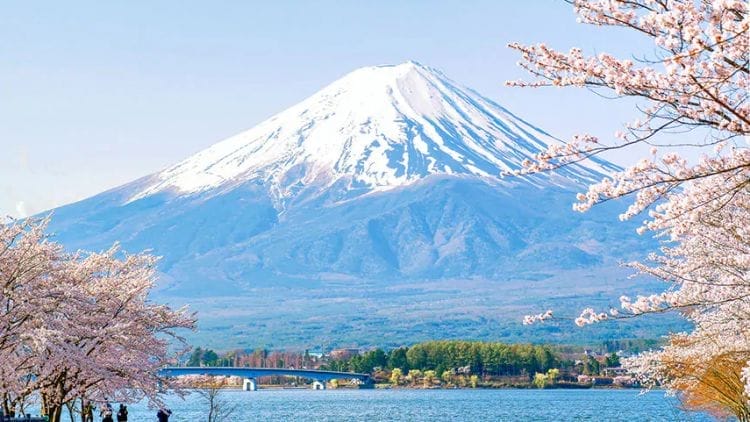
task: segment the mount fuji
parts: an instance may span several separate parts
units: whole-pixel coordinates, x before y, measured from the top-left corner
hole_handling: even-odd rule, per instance
[[[584,215],[571,211],[575,194],[617,167],[602,160],[589,160],[566,168],[557,173],[520,177],[502,177],[558,140],[481,95],[454,82],[439,71],[412,61],[398,65],[367,67],[352,72],[308,98],[251,129],[216,144],[164,170],[74,204],[54,209],[51,230],[70,249],[99,250],[119,241],[127,252],[147,249],[163,257],[159,265],[161,281],[154,297],[176,305],[187,304],[199,312],[200,330],[192,341],[219,347],[269,347],[366,344],[395,345],[424,339],[452,337],[569,342],[595,338],[655,335],[666,330],[649,320],[577,330],[555,323],[528,329],[518,323],[523,314],[552,307],[571,313],[581,305],[612,305],[623,292],[650,287],[648,281],[628,281],[619,261],[641,257],[650,244],[634,234],[634,225],[616,222],[623,204],[605,204]]]

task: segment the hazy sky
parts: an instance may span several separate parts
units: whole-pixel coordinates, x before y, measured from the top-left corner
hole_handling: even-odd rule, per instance
[[[226,137],[246,129],[301,100],[350,71],[362,66],[399,63],[411,59],[444,71],[451,78],[474,89],[549,132],[564,138],[583,130],[606,138],[635,116],[631,103],[601,99],[588,91],[568,89],[523,89],[503,87],[503,81],[525,76],[516,65],[519,56],[505,46],[510,42],[545,42],[563,50],[578,45],[588,52],[606,51],[626,55],[650,50],[649,42],[621,30],[602,30],[576,23],[571,7],[561,0],[423,1],[207,1],[29,2],[19,0],[0,3],[0,215],[24,216],[72,202],[159,170]],[[616,161],[627,161],[627,157],[612,157]]]

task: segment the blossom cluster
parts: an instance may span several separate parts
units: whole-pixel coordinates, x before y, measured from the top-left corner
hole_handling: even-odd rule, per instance
[[[657,312],[668,309],[678,304],[676,296],[673,292],[661,292],[663,293],[646,296],[638,295],[634,303],[629,296],[621,296],[620,300],[622,308],[634,315]]]
[[[581,327],[585,325],[606,320],[609,318],[608,314],[603,312],[597,312],[592,308],[585,308],[581,313],[574,321],[577,326]]]
[[[552,318],[553,314],[552,310],[548,310],[543,313],[538,314],[534,315],[528,315],[524,316],[523,321],[523,325],[529,325],[533,324],[537,322],[542,322]]]
[[[535,81],[510,81],[511,86],[584,86],[596,89],[608,89],[619,95],[646,99],[650,104],[643,108],[644,116],[627,125],[627,133],[617,133],[618,144],[606,145],[593,135],[578,135],[568,143],[550,146],[533,160],[527,160],[521,173],[545,171],[586,159],[604,151],[627,147],[640,142],[654,143],[654,134],[675,129],[705,128],[710,131],[706,145],[738,140],[750,134],[750,102],[748,95],[750,80],[748,65],[750,46],[750,22],[747,2],[739,0],[709,2],[705,1],[675,0],[667,2],[641,0],[637,1],[613,1],[577,0],[573,3],[581,21],[589,24],[619,26],[632,29],[653,38],[658,56],[638,65],[630,59],[618,59],[606,53],[587,58],[581,49],[575,48],[566,53],[556,51],[543,44],[531,46],[511,44],[523,56],[520,65],[539,78]],[[649,207],[685,181],[708,176],[717,172],[731,171],[731,161],[748,162],[747,143],[732,151],[733,159],[723,156],[706,156],[694,166],[674,153],[668,153],[659,160],[654,157],[642,159],[632,166],[590,187],[588,192],[579,196],[576,208],[583,211],[600,202],[636,193],[636,200],[622,217],[629,218]]]

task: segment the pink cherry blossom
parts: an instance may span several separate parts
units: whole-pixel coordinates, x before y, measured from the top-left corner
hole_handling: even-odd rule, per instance
[[[148,301],[148,294],[155,282],[155,257],[146,254],[130,255],[122,253],[116,245],[105,252],[66,254],[59,245],[48,240],[44,232],[47,221],[29,220],[25,222],[0,225],[0,279],[3,283],[0,305],[0,395],[6,407],[15,408],[36,392],[41,398],[43,407],[53,421],[58,421],[64,405],[79,400],[101,403],[108,399],[123,402],[134,401],[146,397],[158,403],[160,389],[170,384],[158,376],[158,369],[174,362],[174,346],[185,345],[177,330],[194,328],[194,318],[186,309],[174,310]]]
[[[541,44],[533,46],[509,45],[522,54],[521,66],[538,78],[532,82],[514,81],[508,85],[529,87],[552,86],[586,87],[646,101],[641,115],[609,144],[589,135],[579,135],[566,144],[553,146],[527,162],[519,174],[549,171],[604,153],[642,144],[651,145],[650,155],[590,186],[587,192],[578,195],[575,210],[584,211],[602,202],[625,197],[633,201],[621,216],[622,220],[647,213],[647,218],[639,233],[652,232],[662,240],[662,250],[649,256],[649,262],[628,264],[640,273],[665,281],[669,286],[662,294],[621,298],[621,311],[612,310],[607,314],[586,308],[574,322],[580,326],[608,319],[629,318],[644,314],[678,311],[694,324],[692,332],[672,334],[670,345],[661,350],[645,353],[626,362],[646,385],[663,385],[670,389],[690,384],[688,379],[678,379],[662,365],[664,361],[702,362],[706,369],[717,357],[731,355],[749,363],[743,370],[746,398],[750,396],[750,150],[747,139],[750,134],[750,19],[746,0],[695,1],[691,0],[571,0],[581,23],[627,28],[653,40],[655,49],[654,57],[636,62],[606,54],[587,56],[578,48],[562,53]],[[698,160],[689,161],[679,153],[688,148],[705,150]],[[744,410],[726,409],[740,418],[750,415],[750,404]],[[536,322],[538,318],[528,317],[523,322]],[[700,131],[701,137],[690,136],[690,132]]]

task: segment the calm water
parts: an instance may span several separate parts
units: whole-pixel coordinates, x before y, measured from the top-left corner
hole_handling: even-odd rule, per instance
[[[682,412],[676,408],[674,399],[664,397],[662,391],[639,395],[637,390],[328,390],[324,391],[302,390],[262,390],[257,392],[227,391],[221,393],[221,399],[238,406],[236,413],[228,421],[427,421],[705,421],[711,419]],[[171,422],[204,421],[207,407],[196,393],[183,400],[172,396],[167,400],[174,413]],[[155,412],[142,404],[130,406],[131,421],[156,421]]]

